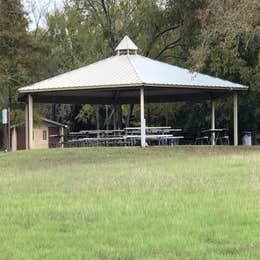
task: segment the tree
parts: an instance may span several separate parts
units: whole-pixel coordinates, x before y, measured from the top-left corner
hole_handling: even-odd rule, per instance
[[[48,54],[48,68],[45,72],[47,78],[91,63],[112,55],[118,43],[126,33],[134,40],[139,47],[139,53],[146,56],[182,66],[233,81],[252,86],[256,90],[255,86],[259,86],[259,22],[257,18],[257,0],[225,0],[165,0],[95,0],[67,0],[63,9],[57,10],[46,17],[47,29],[39,29],[37,34],[44,37],[44,41],[48,43],[50,52]],[[175,105],[165,104],[158,106],[148,104],[149,124],[157,125],[162,123],[175,125],[178,121],[183,123],[178,127],[196,131],[209,123],[208,110],[209,104],[206,102],[200,105],[185,103]],[[75,130],[84,127],[94,128],[95,118],[95,109],[91,106],[70,106],[56,105],[51,109],[58,118],[68,122],[73,122],[72,126]],[[244,111],[240,114],[256,113],[255,108],[259,99],[254,94],[243,99],[240,104]],[[231,107],[230,101],[222,101],[221,105],[224,112],[219,115],[220,124],[226,126],[231,118],[230,112]],[[123,123],[127,124],[132,113],[138,115],[138,108],[122,106]],[[106,109],[99,106],[101,126],[105,126],[103,122],[108,117],[112,122],[113,108]],[[194,113],[199,114],[203,122],[200,124],[192,118]],[[242,119],[246,126],[250,128],[255,117],[251,117],[250,121]],[[139,124],[137,116],[137,120],[133,124]]]
[[[243,96],[240,100],[240,122],[244,130],[256,130],[259,118],[257,116],[260,106],[260,35],[259,4],[257,0],[229,0],[227,1],[211,1],[207,8],[198,13],[202,28],[199,38],[200,43],[196,48],[191,50],[191,65],[194,70],[201,71],[219,77],[249,86],[250,86],[250,94]],[[222,114],[227,114],[230,109],[230,101],[221,105]],[[222,119],[220,114],[220,121]]]
[[[0,0],[0,83],[1,93],[0,106],[12,106],[13,108],[18,107],[15,99],[15,95],[17,88],[24,85],[32,82],[39,78],[39,76],[43,63],[41,58],[41,54],[44,49],[42,45],[35,41],[27,31],[28,23],[22,4],[19,0],[9,0],[11,1]],[[14,112],[15,115],[22,114]]]
[[[0,75],[2,90],[1,103],[6,104],[11,97],[11,87],[16,84],[17,85],[21,84],[21,80],[23,76],[24,72],[22,64],[22,55],[17,56],[17,45],[25,47],[23,46],[27,40],[26,28],[27,26],[27,21],[24,16],[21,5],[19,1],[7,1],[1,0],[0,3],[0,68]]]

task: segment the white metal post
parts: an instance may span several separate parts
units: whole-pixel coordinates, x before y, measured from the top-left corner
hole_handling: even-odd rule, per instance
[[[145,147],[146,141],[146,136],[145,138],[146,132],[146,126],[144,114],[144,89],[143,86],[140,90],[140,111],[141,127],[141,147]]]
[[[238,144],[238,96],[236,92],[233,95],[233,112],[234,128],[234,146],[237,146]]]
[[[213,97],[211,100],[211,130],[214,130],[215,128],[215,100]],[[211,145],[214,146],[215,146],[215,132],[212,131],[211,134]]]
[[[33,99],[31,95],[28,95],[28,99],[26,105],[26,149],[32,149],[33,145]]]
[[[29,123],[28,112],[28,100],[26,101],[25,110],[25,133],[26,143],[25,141],[26,145],[26,150],[30,149],[29,148],[29,129],[28,131],[29,127]]]
[[[61,148],[64,148],[64,129],[62,126],[60,129],[60,136],[61,136],[60,140],[61,144]]]
[[[11,132],[11,151],[13,152],[17,150],[17,138],[16,127],[14,127]]]

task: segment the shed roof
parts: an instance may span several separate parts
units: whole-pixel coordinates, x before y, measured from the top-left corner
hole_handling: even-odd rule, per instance
[[[47,123],[57,126],[65,128],[67,128],[67,125],[53,120],[45,118],[41,118],[41,120]]]
[[[53,121],[53,120],[42,117],[40,119],[44,122],[57,126],[65,128],[67,128],[67,125],[56,121]],[[22,123],[20,123],[18,124],[11,125],[11,129],[25,125]]]

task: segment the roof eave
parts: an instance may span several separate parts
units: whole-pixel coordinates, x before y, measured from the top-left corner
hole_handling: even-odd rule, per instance
[[[213,90],[221,90],[238,91],[248,91],[249,89],[249,87],[247,86],[243,86],[243,85],[235,87],[236,86],[230,87],[232,86],[218,86],[198,85],[191,85],[173,84],[163,84],[149,83],[145,83],[144,86],[155,87],[168,87],[179,88],[196,89],[201,89],[210,91]]]
[[[29,90],[23,89],[25,90],[18,89],[17,94],[17,99],[20,100],[26,95],[37,93],[51,92],[62,91],[68,91],[85,90],[110,89],[123,88],[142,87],[140,86],[148,87],[152,87],[173,88],[179,88],[196,89],[200,89],[210,91],[218,90],[239,91],[248,91],[250,87],[244,86],[239,87],[223,86],[214,86],[192,85],[170,84],[143,83],[135,83],[133,84],[108,85],[86,86],[82,86],[66,87],[60,88],[36,89],[27,89]]]
[[[55,121],[45,118],[42,117],[41,120],[47,123],[61,127],[66,128],[67,128],[67,125],[59,122]]]
[[[144,85],[143,83],[135,83],[131,84],[127,84],[107,85],[100,85],[88,86],[84,86],[64,87],[39,89],[25,89],[26,87],[22,89],[18,89],[16,94],[18,100],[22,98],[26,95],[37,93],[51,92],[62,91],[71,91],[82,90],[86,90],[109,89],[113,89],[118,88],[118,89],[122,88],[137,87],[145,86]]]

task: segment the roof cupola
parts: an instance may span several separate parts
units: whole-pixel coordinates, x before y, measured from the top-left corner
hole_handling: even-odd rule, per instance
[[[136,55],[137,53],[138,48],[132,40],[126,35],[121,41],[118,45],[115,50],[117,55]]]

